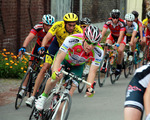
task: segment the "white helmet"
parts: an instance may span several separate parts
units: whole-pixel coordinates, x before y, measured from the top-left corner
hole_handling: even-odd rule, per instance
[[[48,25],[53,25],[55,21],[55,19],[52,15],[48,14],[47,15],[43,15],[42,22]]]
[[[91,25],[87,27],[84,29],[84,30],[83,34],[85,38],[86,39],[91,42],[94,43],[98,43],[101,39],[102,35],[99,28],[95,26]]]
[[[132,21],[134,21],[135,17],[132,13],[129,13],[125,15],[125,20]]]
[[[150,11],[147,12],[147,17],[150,18]]]

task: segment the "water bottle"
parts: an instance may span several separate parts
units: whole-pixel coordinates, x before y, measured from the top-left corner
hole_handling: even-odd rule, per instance
[[[133,56],[131,54],[129,57],[129,61],[133,61]]]
[[[128,60],[127,59],[127,54],[128,53],[124,52],[124,61]]]

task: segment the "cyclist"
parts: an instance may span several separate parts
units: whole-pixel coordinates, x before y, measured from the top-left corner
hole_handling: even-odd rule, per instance
[[[148,12],[147,13],[147,18],[144,19],[142,23],[143,23],[144,27],[146,30],[146,36],[150,36],[150,11]]]
[[[146,29],[146,35],[145,33],[146,39],[146,43],[149,41],[150,37],[150,11],[148,11],[147,14],[147,18],[146,18],[142,21],[145,31]],[[148,58],[149,59],[150,61],[150,58]]]
[[[113,9],[110,14],[111,17],[109,18],[108,19],[105,23],[103,27],[102,34],[102,38],[103,38],[108,28],[109,28],[111,32],[108,36],[106,40],[106,43],[110,44],[114,44],[115,42],[115,46],[114,49],[117,49],[118,47],[118,59],[117,68],[115,72],[115,74],[116,76],[120,74],[121,74],[122,65],[121,67],[123,57],[124,55],[123,53],[125,48],[126,42],[125,30],[125,26],[124,19],[123,21],[120,17],[119,19],[120,15],[120,11],[117,9]],[[102,72],[105,72],[105,63],[102,69]],[[107,48],[105,45],[104,52],[104,54]]]
[[[55,34],[57,39],[53,40],[53,41],[49,47],[47,51],[50,54],[55,55],[59,48],[62,44],[66,37],[72,34],[78,33],[82,33],[83,32],[81,28],[76,24],[78,20],[78,18],[76,14],[72,13],[68,13],[64,15],[63,20],[65,21],[61,21],[55,22],[55,23],[49,30],[45,37],[44,38],[42,42],[42,47],[39,48],[39,52],[40,54],[44,52],[45,50],[45,46],[50,39],[51,39]],[[46,55],[45,58],[45,62],[36,79],[35,86],[34,84],[34,89],[31,97],[27,99],[26,104],[31,107],[32,107],[33,102],[35,98],[35,95],[43,80],[46,72],[51,66],[53,57],[48,55]]]
[[[91,24],[91,20],[89,18],[85,17],[86,18],[82,18],[79,22],[80,26],[82,29],[83,30]],[[90,62],[86,63],[83,73],[85,75],[89,73],[90,66],[91,62],[89,61]]]
[[[146,43],[146,39],[143,27],[142,21],[138,18],[139,14],[137,11],[132,11],[132,13],[135,17],[134,23],[135,21],[138,25],[138,31],[137,36],[142,47],[141,50],[144,51],[144,50]],[[143,56],[143,52],[141,52],[140,53],[141,58]]]
[[[85,17],[85,18],[80,19],[79,24],[82,29],[83,30],[85,30],[83,29],[91,24],[91,20],[89,18]]]
[[[127,37],[127,44],[128,42],[131,47],[131,53],[132,59],[130,58],[132,62],[133,58],[133,57],[136,45],[137,39],[138,26],[136,22],[134,22],[135,17],[134,16],[132,13],[129,13],[125,15],[125,22],[126,30],[125,34]]]
[[[42,18],[42,22],[38,23],[40,24],[37,24],[33,27],[28,35],[25,40],[23,44],[23,47],[19,49],[19,57],[22,53],[22,51],[25,52],[26,50],[26,48],[30,42],[30,40],[31,42],[36,35],[37,35],[37,40],[35,45],[32,51],[32,54],[34,54],[38,55],[38,52],[37,51],[39,47],[40,49],[42,41],[44,37],[50,28],[51,28],[55,21],[55,19],[52,15],[48,14],[45,15],[44,14]],[[28,81],[28,77],[27,76],[24,82],[22,88],[24,88],[20,91],[19,96],[21,98],[24,92],[24,90],[26,87]],[[52,38],[50,39],[52,40],[48,41],[48,43],[46,45],[46,49],[48,48],[51,43],[55,38],[55,36]],[[32,63],[32,59],[33,61],[34,57],[31,57],[29,63],[29,67]]]
[[[133,77],[128,86],[126,92],[126,99],[124,105],[124,120],[141,120],[142,118],[144,107],[143,98],[145,91],[148,86],[148,84],[150,81],[150,63],[149,63],[145,65],[144,65],[141,67],[137,69],[136,70]],[[148,102],[150,102],[149,100]]]
[[[101,38],[101,33],[98,27],[97,27],[90,25],[91,26],[87,27],[86,28],[83,33],[84,34],[74,34],[70,36],[67,37],[62,45],[59,50],[53,65],[52,72],[56,72],[60,66],[62,64],[66,66],[70,67],[70,71],[74,73],[78,76],[81,77],[82,75],[84,64],[84,63],[90,59],[92,60],[92,64],[90,68],[90,71],[88,75],[87,81],[91,83],[93,83],[96,75],[97,69],[99,68],[100,62],[103,56],[103,52],[102,48],[98,43],[100,42]],[[42,95],[37,99],[35,103],[35,107],[39,110],[42,110],[46,99],[48,96],[49,91],[51,90],[60,79],[62,75],[58,75],[60,76],[57,76],[55,82],[51,82],[51,79],[53,78],[49,78],[47,82],[46,87]],[[77,85],[78,85],[78,81],[74,81],[70,90],[70,95],[72,96],[75,90]],[[89,92],[90,86],[87,85],[86,91],[86,95],[89,96],[92,94]]]
[[[149,83],[144,94],[144,105],[145,111],[147,118],[146,116],[146,120],[150,120],[150,81]]]

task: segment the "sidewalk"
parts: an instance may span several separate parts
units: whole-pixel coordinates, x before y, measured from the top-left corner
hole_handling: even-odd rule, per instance
[[[15,100],[18,89],[19,86],[21,81],[18,79],[4,79],[0,78],[0,106],[5,106],[3,105],[9,104],[15,102]]]

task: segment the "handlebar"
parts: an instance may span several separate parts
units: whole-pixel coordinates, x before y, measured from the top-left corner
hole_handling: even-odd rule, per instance
[[[112,45],[108,43],[100,43],[100,45],[102,45],[110,47],[114,47],[115,45],[114,44]]]
[[[40,56],[37,56],[37,55],[26,52],[24,52],[24,54],[35,57],[36,58],[43,60],[44,58]]]

